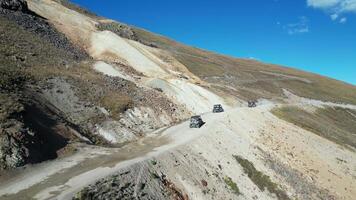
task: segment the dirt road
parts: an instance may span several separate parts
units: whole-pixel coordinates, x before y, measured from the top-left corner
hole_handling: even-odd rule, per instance
[[[166,152],[174,151],[174,149],[183,149],[187,145],[191,145],[204,155],[204,150],[208,157],[200,158],[206,160],[218,158],[223,159],[232,159],[231,152],[236,152],[254,161],[258,168],[265,169],[267,173],[271,173],[261,161],[257,161],[254,156],[260,153],[255,150],[253,155],[250,149],[262,149],[266,152],[270,152],[283,162],[292,164],[299,171],[309,174],[311,169],[319,170],[321,175],[313,174],[313,180],[324,187],[333,189],[333,184],[326,182],[328,178],[338,174],[340,183],[346,186],[350,195],[354,194],[356,191],[351,190],[356,184],[349,175],[350,171],[346,173],[337,162],[336,158],[350,158],[347,162],[348,168],[355,164],[356,157],[354,153],[341,149],[337,145],[297,127],[276,118],[268,111],[276,105],[270,104],[251,108],[241,107],[228,110],[222,114],[207,113],[201,116],[206,123],[201,129],[190,129],[188,121],[151,134],[147,137],[121,148],[112,148],[86,147],[74,156],[60,160],[56,160],[19,170],[8,176],[0,177],[0,199],[69,199],[82,188],[114,173],[121,169],[152,157],[157,157]],[[216,155],[211,157],[213,151],[216,151]],[[328,151],[328,157],[323,156]],[[293,161],[298,157],[298,162]],[[293,157],[289,156],[292,151]],[[168,157],[162,160],[169,160]]]
[[[74,193],[78,191],[85,186],[111,174],[122,168],[132,164],[149,158],[193,140],[196,138],[209,133],[209,127],[213,126],[215,120],[221,116],[208,113],[203,115],[203,119],[208,123],[200,129],[189,129],[189,120],[182,123],[162,131],[157,131],[142,139],[134,143],[129,144],[121,148],[111,148],[90,147],[86,146],[76,154],[67,158],[47,162],[14,171],[9,174],[0,177],[0,195],[1,199],[27,199],[31,198],[38,199],[49,199],[55,196],[59,199],[70,199]]]

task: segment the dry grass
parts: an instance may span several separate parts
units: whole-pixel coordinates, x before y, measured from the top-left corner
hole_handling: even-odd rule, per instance
[[[69,0],[53,0],[61,4],[69,9],[73,10],[77,12],[85,15],[89,17],[96,18],[100,19],[101,17],[94,13],[74,3],[73,3]]]
[[[13,68],[4,66],[0,66],[0,91],[12,91],[20,89],[23,87],[27,78],[25,74],[22,69],[17,68]]]
[[[334,108],[330,107],[323,109],[319,108],[313,113],[308,112],[302,109],[295,107],[288,106],[286,107],[278,108],[273,110],[273,115],[274,114],[280,118],[296,125],[307,130],[336,143],[343,146],[356,148],[356,111],[340,108]]]
[[[171,52],[174,57],[182,63],[193,73],[201,78],[213,81],[217,79],[208,79],[212,77],[218,77],[218,83],[228,85],[234,87],[239,90],[243,90],[242,96],[246,94],[263,98],[268,98],[283,97],[282,88],[288,89],[299,96],[327,101],[338,102],[343,102],[356,104],[356,86],[348,84],[335,80],[310,73],[305,72],[291,68],[283,67],[276,65],[262,63],[254,60],[240,59],[225,56],[192,47],[186,46],[178,43],[165,37],[151,33],[142,29],[132,28],[139,40],[145,43],[152,43],[160,48]],[[262,73],[267,72],[296,77],[294,78],[282,78],[277,75]],[[303,81],[303,79],[311,81],[310,83]],[[230,79],[225,77],[230,75]]]
[[[39,65],[34,66],[25,70],[34,80],[38,81],[57,76],[69,77],[75,79],[79,79],[85,82],[92,81],[93,81],[104,86],[104,83],[102,83],[102,76],[98,73],[92,69],[93,62],[82,62],[80,63],[73,63],[69,65],[65,66],[53,66],[51,67]]]
[[[68,53],[63,50],[57,48],[48,42],[44,40],[37,35],[28,31],[24,30],[23,28],[1,16],[0,17],[0,66],[6,67],[8,69],[18,67],[29,67],[38,65],[47,66],[54,66],[63,65],[64,60],[70,63],[70,56],[68,56]]]
[[[127,110],[133,107],[133,101],[129,96],[118,93],[110,93],[102,98],[101,101],[101,105],[107,109],[112,116],[113,118],[118,119],[120,114]]]

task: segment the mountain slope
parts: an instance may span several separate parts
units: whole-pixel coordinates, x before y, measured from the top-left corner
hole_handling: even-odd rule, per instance
[[[300,96],[328,101],[351,103],[356,103],[356,87],[352,85],[318,75],[304,72],[299,70],[269,64],[265,64],[254,60],[241,59],[233,58],[191,47],[180,44],[162,36],[157,35],[138,28],[132,27],[134,32],[139,41],[144,41],[144,43],[152,43],[158,47],[168,51],[181,62],[192,72],[204,80],[221,85],[227,85],[235,87],[242,98],[250,98],[250,96],[257,98],[261,97],[266,98],[283,97],[282,88],[287,89]]]
[[[117,198],[174,199],[351,199],[356,195],[354,138],[356,101],[356,87],[339,81],[294,69],[249,60],[233,58],[187,46],[141,29],[100,17],[64,0],[0,0],[0,39],[1,46],[0,73],[0,168],[0,199],[7,199],[71,199],[113,199]],[[189,129],[189,116],[201,114],[206,124],[200,129]],[[218,114],[210,113],[214,104],[222,104],[227,112]],[[247,100],[258,100],[257,108],[247,108]]]

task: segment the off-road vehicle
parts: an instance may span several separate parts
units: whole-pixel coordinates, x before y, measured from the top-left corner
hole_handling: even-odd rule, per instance
[[[257,106],[256,103],[258,101],[252,100],[250,101],[248,101],[248,107],[256,107]]]
[[[224,112],[224,110],[221,104],[218,104],[214,105],[213,109],[213,113],[217,113]]]
[[[205,124],[206,123],[202,120],[201,116],[197,115],[198,116],[192,116],[190,120],[190,128],[199,128]]]

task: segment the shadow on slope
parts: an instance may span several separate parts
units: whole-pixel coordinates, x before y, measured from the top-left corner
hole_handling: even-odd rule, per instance
[[[23,120],[26,125],[31,131],[35,133],[31,142],[24,144],[29,151],[28,163],[36,163],[51,159],[54,159],[58,157],[57,151],[58,151],[66,146],[69,140],[59,133],[58,128],[58,120],[54,116],[50,116],[49,113],[45,113],[42,109],[34,105],[25,106],[25,112],[23,116]]]

